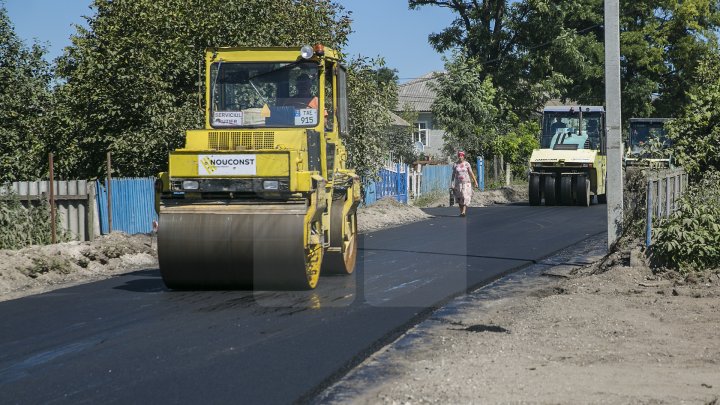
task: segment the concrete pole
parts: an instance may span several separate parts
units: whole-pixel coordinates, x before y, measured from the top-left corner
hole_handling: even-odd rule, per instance
[[[606,109],[607,137],[607,182],[606,186],[608,225],[608,249],[614,245],[622,232],[623,212],[623,190],[621,122],[620,49],[619,20],[619,0],[605,0],[604,7],[605,33],[604,31],[605,57]]]

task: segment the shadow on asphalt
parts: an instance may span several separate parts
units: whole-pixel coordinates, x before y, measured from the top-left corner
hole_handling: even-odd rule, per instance
[[[142,277],[151,277],[160,278],[160,276],[159,269],[155,268],[156,269],[146,269],[129,273],[126,274],[128,275]]]
[[[123,277],[143,277],[140,279],[134,279],[128,280],[122,285],[117,286],[112,288],[118,290],[122,290],[131,292],[150,293],[158,292],[167,290],[162,280],[158,269],[146,269],[125,274]]]
[[[127,291],[131,292],[146,293],[153,293],[163,291],[168,291],[161,279],[157,278],[158,279],[139,279],[126,281],[124,285],[113,287],[113,289]]]

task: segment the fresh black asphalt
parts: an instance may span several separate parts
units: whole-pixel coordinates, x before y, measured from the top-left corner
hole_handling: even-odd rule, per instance
[[[189,292],[167,291],[156,268],[145,270],[107,280],[0,303],[0,404],[74,403],[286,403],[307,400],[368,355],[397,336],[453,296],[482,285],[592,236],[606,231],[606,207],[530,207],[523,204],[470,209],[467,218],[458,218],[456,208],[440,208],[428,210],[435,218],[401,227],[362,235],[355,276],[322,277],[317,290],[306,292],[201,291]]]

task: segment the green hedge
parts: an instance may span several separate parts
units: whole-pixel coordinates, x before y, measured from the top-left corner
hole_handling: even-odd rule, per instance
[[[670,217],[657,221],[655,228],[656,232],[651,249],[653,257],[663,265],[671,269],[677,270],[684,274],[689,272],[720,268],[720,172],[707,172],[698,183],[689,187],[680,204],[680,209]]]
[[[44,200],[38,205],[32,205],[28,208],[22,205],[16,196],[10,195],[0,195],[0,249],[17,249],[32,245],[45,244],[51,243],[50,211],[48,200]],[[62,233],[58,226],[58,240],[64,240]]]

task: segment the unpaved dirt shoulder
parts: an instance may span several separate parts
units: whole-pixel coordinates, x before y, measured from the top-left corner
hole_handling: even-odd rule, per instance
[[[18,298],[86,282],[98,280],[153,266],[157,264],[155,248],[150,235],[128,235],[121,232],[97,238],[94,242],[71,242],[45,246],[33,246],[18,250],[0,250],[0,301]]]
[[[384,198],[369,206],[365,207],[359,207],[357,215],[358,219],[358,232],[363,233],[375,230],[388,228],[431,218],[431,216],[423,211],[419,208],[401,203],[392,198]]]
[[[459,403],[527,403],[570,404],[587,403],[718,404],[720,396],[720,276],[714,273],[691,284],[657,278],[644,266],[629,267],[626,258],[620,257],[604,274],[588,275],[589,270],[566,264],[547,269],[535,268],[516,274],[451,303],[370,358],[321,396],[322,402],[370,404]],[[564,262],[583,263],[582,259],[571,259]],[[555,276],[538,276],[549,272]]]

